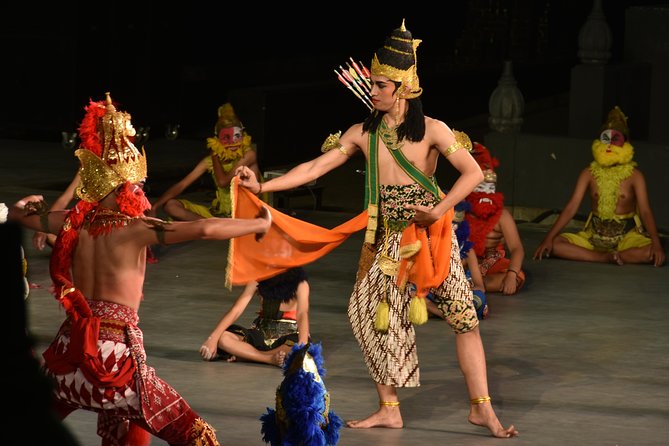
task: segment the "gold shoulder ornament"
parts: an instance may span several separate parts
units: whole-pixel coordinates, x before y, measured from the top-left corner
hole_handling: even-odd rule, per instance
[[[325,153],[331,150],[336,149],[348,157],[348,153],[347,151],[340,142],[341,132],[340,130],[334,134],[330,134],[325,140],[321,147],[321,152]]]
[[[456,151],[460,149],[465,149],[470,152],[472,151],[472,145],[471,140],[468,135],[464,132],[456,130],[453,131],[455,138],[455,142],[450,146],[446,150],[444,154],[447,157]]]

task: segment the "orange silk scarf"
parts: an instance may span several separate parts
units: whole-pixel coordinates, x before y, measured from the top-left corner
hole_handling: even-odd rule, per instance
[[[332,229],[327,229],[289,216],[275,209],[263,202],[247,189],[238,185],[238,177],[231,182],[232,218],[254,218],[264,204],[270,211],[272,216],[272,226],[259,243],[252,234],[230,239],[226,277],[226,286],[243,285],[251,281],[265,280],[291,268],[308,264],[327,254],[342,243],[352,234],[366,227],[367,219],[367,210],[352,219]]]
[[[447,277],[450,269],[450,257],[452,253],[452,222],[455,211],[451,208],[438,220],[426,229],[418,227],[413,223],[404,229],[400,244],[400,269],[397,278],[398,287],[403,288],[407,281],[416,284],[416,292],[419,297],[425,297],[431,289],[439,287]],[[426,246],[430,249],[422,249]]]
[[[251,281],[260,281],[274,276],[288,269],[310,263],[330,252],[342,243],[352,234],[366,228],[368,217],[366,210],[351,219],[332,229],[327,229],[289,216],[269,206],[244,187],[239,187],[237,177],[231,182],[232,218],[254,218],[264,204],[269,210],[272,216],[272,226],[259,243],[253,234],[232,238],[230,242],[226,275],[226,286],[243,285]],[[411,224],[403,232],[400,251],[408,254],[401,259],[400,272],[397,278],[398,284],[402,286],[408,281],[416,284],[419,295],[424,296],[431,288],[438,287],[448,275],[450,262],[453,209],[452,208],[426,230]],[[427,246],[431,249],[420,249]]]

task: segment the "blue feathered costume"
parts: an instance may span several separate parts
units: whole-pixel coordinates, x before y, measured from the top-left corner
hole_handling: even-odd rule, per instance
[[[276,410],[268,407],[266,412],[260,418],[262,425],[261,431],[264,441],[272,446],[335,446],[339,439],[339,431],[343,424],[342,419],[330,410],[330,396],[325,387],[323,380],[325,373],[320,343],[316,344],[294,345],[284,364],[284,378],[276,393]]]

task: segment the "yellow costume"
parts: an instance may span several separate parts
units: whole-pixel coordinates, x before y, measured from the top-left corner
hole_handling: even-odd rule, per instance
[[[236,163],[240,160],[250,151],[255,149],[253,145],[251,136],[246,133],[241,122],[235,113],[231,103],[226,103],[218,108],[218,119],[214,129],[216,136],[207,138],[207,146],[218,158],[224,174],[230,173],[235,167]],[[223,188],[217,187],[216,196],[209,206],[195,203],[185,199],[178,199],[186,210],[206,218],[217,217],[229,217],[232,213],[231,205],[230,188],[227,186]],[[205,158],[208,172],[212,175],[213,182],[217,185],[212,156]]]
[[[590,170],[596,182],[599,195],[597,202],[597,210],[589,215],[583,230],[577,233],[566,233],[560,234],[572,244],[591,250],[609,252],[623,251],[633,248],[640,248],[651,244],[652,240],[644,230],[638,213],[634,212],[622,215],[615,214],[621,182],[630,177],[637,164],[633,161],[634,149],[629,140],[629,131],[627,127],[626,117],[618,107],[614,107],[610,112],[603,126],[604,130],[620,132],[625,141],[607,144],[595,139],[592,146],[594,160],[590,165]]]
[[[178,199],[183,205],[185,209],[196,214],[206,218],[217,217],[229,217],[231,214],[231,206],[230,187],[221,188],[217,186],[216,191],[216,196],[209,206],[193,202],[186,199]],[[243,157],[246,152],[253,149],[250,144],[250,136],[248,136],[249,146],[244,146],[243,151],[238,158],[221,164],[224,172],[229,173],[234,167],[236,162]],[[216,182],[213,166],[213,161],[211,156],[206,157],[208,171],[212,176],[214,183]]]

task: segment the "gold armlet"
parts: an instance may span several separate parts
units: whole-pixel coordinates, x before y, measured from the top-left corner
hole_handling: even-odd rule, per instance
[[[491,402],[491,397],[489,396],[485,396],[483,397],[475,398],[470,400],[470,403],[474,405],[483,404],[481,403]]]
[[[459,143],[457,141],[455,142],[445,150],[444,155],[447,157],[458,150],[463,149],[463,146]]]
[[[444,154],[446,157],[458,150],[465,149],[471,152],[473,147],[470,137],[464,132],[456,130],[453,131],[455,138],[455,142],[450,146],[446,150]]]
[[[160,245],[165,245],[165,233],[167,230],[166,226],[170,223],[159,219],[150,218],[152,219],[143,219],[156,233],[157,238]]]
[[[340,151],[344,155],[348,156],[348,152],[346,148],[345,149],[339,140],[341,135],[341,131],[338,131],[337,133],[329,135],[324,142],[321,147],[321,152],[325,153],[331,150],[336,149]]]
[[[23,211],[24,211],[24,216],[38,215],[40,220],[40,226],[43,232],[49,233],[49,222],[48,218],[49,212],[45,201],[32,201],[25,204]]]

